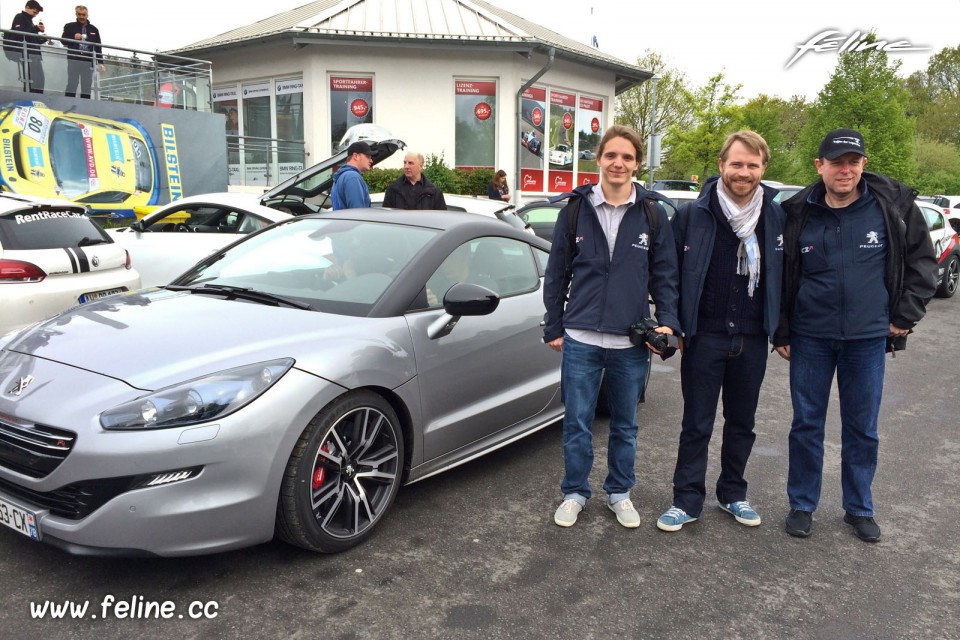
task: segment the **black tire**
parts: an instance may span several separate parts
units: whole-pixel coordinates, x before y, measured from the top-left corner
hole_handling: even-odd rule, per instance
[[[276,533],[279,538],[291,544],[310,550],[325,553],[342,552],[364,541],[391,507],[400,485],[403,470],[404,444],[399,421],[389,402],[371,391],[358,391],[339,397],[319,413],[304,430],[291,455],[285,472],[278,503]]]
[[[960,260],[956,255],[952,255],[949,259],[945,269],[942,281],[936,293],[937,296],[943,298],[950,298],[955,294],[960,280]]]

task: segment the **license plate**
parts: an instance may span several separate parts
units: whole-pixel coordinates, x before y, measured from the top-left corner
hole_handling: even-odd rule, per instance
[[[34,540],[40,541],[40,533],[37,525],[35,513],[20,507],[0,498],[0,523]]]
[[[122,288],[113,289],[82,294],[79,298],[79,302],[82,304],[94,301],[117,294],[122,293],[126,290]]]

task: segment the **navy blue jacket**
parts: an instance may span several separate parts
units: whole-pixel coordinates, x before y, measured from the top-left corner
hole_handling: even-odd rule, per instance
[[[87,37],[86,41],[76,40],[75,36],[82,33],[84,25],[76,21],[64,24],[62,38],[66,41],[62,44],[69,50],[67,55],[68,59],[90,61],[94,63],[103,63],[103,58],[99,29],[90,23],[86,23]],[[85,44],[91,48],[87,52],[80,48]]]
[[[575,248],[567,271],[567,256],[570,246],[568,214],[569,202],[559,213],[554,230],[552,247],[546,270],[544,285],[545,322],[544,341],[548,342],[563,336],[564,330],[570,328],[622,335],[628,335],[630,326],[650,315],[649,296],[655,300],[657,321],[679,333],[680,325],[677,313],[679,275],[672,229],[662,207],[658,207],[660,218],[657,236],[651,240],[649,222],[643,204],[644,199],[659,200],[660,196],[635,183],[637,202],[626,211],[620,224],[611,260],[608,243],[597,214],[588,197],[594,185],[584,185],[557,199],[579,196],[581,201],[577,222]]]
[[[711,196],[716,190],[719,176],[713,176],[705,184],[698,199],[680,208],[672,222],[680,268],[680,290],[679,315],[684,337],[689,338],[696,334],[699,305],[707,272],[710,265],[717,229],[717,219],[710,209]],[[761,184],[764,194],[761,214],[764,221],[764,231],[761,250],[761,284],[764,288],[763,326],[768,336],[772,338],[779,322],[780,299],[783,263],[783,231],[785,216],[783,209],[773,199],[778,191]]]
[[[937,263],[927,226],[921,212],[914,202],[917,192],[911,188],[883,175],[864,171],[862,178],[883,212],[887,244],[884,274],[884,281],[888,296],[888,310],[889,322],[902,329],[912,329],[925,313],[926,304],[936,290]],[[790,345],[791,325],[801,273],[801,234],[808,221],[815,202],[822,202],[825,189],[820,179],[782,204],[787,217],[784,234],[784,279],[779,326],[774,339],[775,346]],[[824,312],[834,314],[857,314],[860,310],[824,300]],[[905,337],[894,344],[897,350],[905,348]]]

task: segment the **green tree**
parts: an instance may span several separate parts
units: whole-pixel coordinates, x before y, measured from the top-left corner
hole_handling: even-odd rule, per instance
[[[686,96],[690,103],[694,124],[691,128],[676,124],[670,128],[669,136],[665,137],[663,143],[665,160],[663,164],[662,177],[681,177],[689,175],[697,175],[702,179],[717,172],[717,161],[721,147],[727,135],[738,129],[741,121],[741,108],[736,105],[737,95],[742,85],[725,84],[723,73],[719,73],[709,79],[706,85]]]
[[[952,145],[937,141],[919,138],[915,141],[916,161],[917,165],[922,168],[912,186],[922,193],[930,195],[941,194],[960,194],[960,149]]]
[[[949,143],[960,146],[960,65],[960,46],[953,48],[945,48],[930,58],[926,71],[917,71],[906,80],[906,87],[909,97],[908,106],[908,114],[916,118],[917,133],[927,139]]]
[[[817,176],[813,161],[817,154],[819,143],[828,131],[838,128],[852,128],[861,132],[865,138],[870,169],[890,176],[909,184],[915,177],[916,167],[912,145],[914,124],[907,114],[908,95],[897,72],[901,61],[890,62],[887,53],[872,48],[864,51],[841,53],[837,66],[829,81],[819,93],[803,131],[798,149],[798,160],[802,173],[801,178],[805,183],[814,180]]]
[[[672,67],[668,67],[660,54],[647,50],[637,61],[637,65],[651,72],[658,77],[656,84],[656,113],[654,125],[657,133],[666,134],[671,127],[687,128],[692,125],[692,106],[688,97],[690,91],[685,74]],[[629,126],[636,130],[644,141],[648,140],[651,128],[651,113],[654,107],[653,81],[651,80],[624,92],[616,97],[616,123]],[[642,175],[646,175],[645,162]]]

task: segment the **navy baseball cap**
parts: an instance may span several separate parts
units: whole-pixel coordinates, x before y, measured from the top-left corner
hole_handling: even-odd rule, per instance
[[[349,145],[347,152],[348,157],[353,155],[355,153],[359,153],[373,157],[374,153],[370,145],[365,141],[356,141]]]
[[[864,140],[862,135],[858,131],[851,129],[837,129],[828,133],[820,144],[818,153],[818,157],[829,160],[833,160],[847,153],[854,153],[866,157]]]

